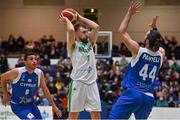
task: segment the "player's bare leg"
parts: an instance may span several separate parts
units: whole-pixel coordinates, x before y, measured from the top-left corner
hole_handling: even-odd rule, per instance
[[[99,111],[97,112],[91,112],[91,119],[94,120],[100,119],[100,112]]]
[[[79,112],[69,112],[68,119],[68,120],[77,119],[78,119]]]

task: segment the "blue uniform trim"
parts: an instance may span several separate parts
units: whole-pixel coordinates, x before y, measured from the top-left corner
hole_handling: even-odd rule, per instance
[[[28,72],[25,68],[26,67],[20,67],[19,69],[18,67],[19,74],[17,78],[13,81],[12,86],[12,90],[11,101],[10,103],[12,111],[21,119],[42,119],[40,112],[37,106],[34,102],[34,96],[36,93],[38,89],[40,81],[41,72],[42,72],[41,70],[37,68],[31,73]]]
[[[162,64],[163,58],[160,52],[153,52],[145,48],[140,48],[136,57],[137,58],[132,58],[131,62],[128,67],[128,69],[122,82],[122,86],[124,91],[113,107],[109,117],[111,119],[129,119],[129,118],[133,112],[134,114],[136,119],[147,119],[151,111],[154,104],[154,96],[153,98],[154,89],[156,85],[155,81],[156,81],[158,74],[159,71]]]
[[[145,92],[152,93],[153,95],[155,84],[154,86],[154,81],[157,79],[158,73],[160,69],[162,61],[162,57],[160,53],[158,52],[154,53],[154,54],[145,48],[140,48],[140,49],[136,58],[132,59],[131,63],[129,64],[128,69],[122,82],[122,87],[125,88],[134,88],[140,91]],[[147,73],[142,73],[146,75],[144,80],[143,78],[144,77],[140,75],[141,70],[142,70],[145,65],[147,66],[147,70],[145,72]],[[152,78],[153,76],[153,80]],[[155,68],[157,69],[154,69]]]
[[[134,89],[126,89],[121,96],[117,101],[113,107],[109,117],[111,119],[127,119],[132,115],[130,114],[134,113],[136,119],[147,119],[151,111],[155,101],[154,102],[154,98],[146,95],[145,94]]]

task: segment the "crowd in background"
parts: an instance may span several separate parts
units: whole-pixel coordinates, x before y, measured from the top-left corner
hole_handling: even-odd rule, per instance
[[[50,58],[58,58],[61,56],[64,58],[68,57],[67,56],[66,46],[66,42],[57,42],[57,40],[52,35],[46,36],[48,35],[43,35],[40,39],[35,41],[31,40],[28,41],[24,39],[20,34],[20,36],[16,38],[11,34],[7,40],[1,40],[0,43],[0,50],[1,52],[6,54],[7,55],[14,55],[14,53],[18,53],[20,54],[24,49],[29,48],[34,48],[40,55],[42,57],[46,55]],[[165,48],[168,59],[172,59],[174,56],[176,59],[180,59],[180,44],[179,44],[174,36],[171,37],[165,36],[163,41],[162,42],[162,46]],[[126,46],[122,43],[119,45],[117,44],[112,46],[112,57],[119,57],[123,55],[129,57],[131,56],[131,54],[128,50]],[[102,53],[103,51],[107,51],[108,43],[104,43],[104,44],[97,42],[97,46],[99,51],[98,53]],[[138,43],[142,46],[143,46],[143,43],[142,42]]]
[[[56,42],[55,38],[51,34],[48,38],[45,34],[39,41],[32,41],[34,40],[26,41],[21,35],[16,39],[11,34],[8,40],[1,41],[0,48],[0,73],[3,73],[9,69],[8,64],[7,57],[11,55],[11,56],[16,55],[19,57],[18,62],[15,67],[19,67],[24,65],[23,60],[23,56],[21,53],[27,48],[33,48],[37,51],[38,55],[37,61],[38,67],[44,71],[45,75],[45,79],[50,92],[52,95],[58,106],[63,112],[64,116],[68,117],[67,116],[67,101],[68,87],[70,80],[70,75],[72,68],[71,60],[67,56],[66,43],[60,42]],[[180,46],[174,36],[170,39],[166,36],[163,41],[163,45],[166,51],[166,56],[161,69],[159,73],[159,78],[155,81],[157,86],[154,94],[156,102],[155,101],[155,106],[160,107],[180,107],[180,66],[177,62],[177,60],[180,60]],[[98,77],[97,81],[99,89],[101,100],[106,103],[106,104],[110,111],[112,105],[113,105],[122,92],[121,83],[128,66],[128,62],[127,57],[132,56],[124,44],[120,44],[119,46],[113,45],[112,53],[112,57],[121,57],[120,61],[115,61],[111,58],[107,59],[97,59],[96,65]],[[38,105],[49,105],[47,99],[43,97],[43,93],[40,89],[35,97],[35,100]],[[51,64],[50,58],[57,58],[58,60],[57,64]],[[102,50],[107,48],[102,43],[100,46]],[[169,63],[169,60],[172,60],[172,64]],[[144,44],[140,43],[141,47]],[[11,86],[8,87],[11,88]]]

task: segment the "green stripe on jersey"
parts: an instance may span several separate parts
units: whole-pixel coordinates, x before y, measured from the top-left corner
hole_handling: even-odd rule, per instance
[[[71,80],[69,87],[68,100],[68,112],[71,112],[71,103],[72,91],[73,80]]]

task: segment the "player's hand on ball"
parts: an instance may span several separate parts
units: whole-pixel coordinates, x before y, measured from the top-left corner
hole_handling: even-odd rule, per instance
[[[78,20],[78,18],[80,14],[75,10],[71,8],[68,8],[66,9],[70,11],[75,14],[73,15],[75,20]]]
[[[61,110],[59,110],[56,106],[52,108],[53,113],[58,117],[60,117],[58,118],[62,117],[62,113]]]
[[[68,10],[75,14],[79,13],[75,10],[71,8],[67,8],[66,10]]]
[[[61,19],[62,17],[69,18],[67,19],[71,22],[75,22],[77,19],[77,11],[73,10],[75,9],[69,8],[65,8],[67,9],[62,10],[60,14]]]
[[[7,94],[3,94],[2,104],[6,106],[7,105],[9,104],[9,95]]]
[[[60,21],[64,23],[65,25],[67,22],[68,18],[61,15],[60,16]]]

